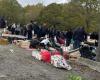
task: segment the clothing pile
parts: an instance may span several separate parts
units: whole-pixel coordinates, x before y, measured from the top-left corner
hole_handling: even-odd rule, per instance
[[[36,49],[35,48],[32,52],[33,59],[34,58],[35,58],[42,61],[47,62],[45,63],[50,63],[54,66],[58,68],[63,68],[69,70],[73,69],[72,68],[68,63],[63,56],[58,53],[56,53],[56,52],[52,54],[53,53],[47,50],[43,49],[40,50],[40,51]]]

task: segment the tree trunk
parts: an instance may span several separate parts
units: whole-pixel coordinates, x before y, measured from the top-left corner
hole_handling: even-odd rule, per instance
[[[86,11],[86,28],[87,30],[90,26],[90,17],[91,13],[89,7],[88,8],[89,5],[88,0],[86,2],[86,7],[85,5]]]
[[[99,34],[99,38],[97,51],[96,57],[96,61],[100,62],[100,31]]]

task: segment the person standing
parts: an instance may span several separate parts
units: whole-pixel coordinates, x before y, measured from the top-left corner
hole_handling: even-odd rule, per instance
[[[47,24],[45,22],[42,26],[41,35],[41,37],[45,37],[45,36],[47,33]]]
[[[27,29],[25,24],[23,27],[23,36],[27,36]]]
[[[73,34],[72,30],[70,28],[66,33],[65,35],[66,39],[66,46],[69,46],[70,45]]]
[[[73,43],[74,49],[80,48],[79,47],[81,46],[81,42],[85,42],[84,41],[86,38],[86,34],[84,28],[83,27],[81,28],[77,28],[74,32],[73,36],[74,44]]]
[[[13,23],[11,30],[12,34],[15,34],[16,23]]]
[[[6,27],[6,23],[3,17],[1,17],[0,20],[0,28],[5,28]]]
[[[31,25],[33,25],[34,35],[38,35],[40,32],[39,31],[39,27],[36,21],[33,21],[35,22]]]
[[[27,26],[27,32],[29,41],[30,40],[32,39],[32,32],[33,28],[32,23],[29,23]]]
[[[18,35],[19,35],[21,31],[20,24],[18,24],[15,30],[15,34]]]

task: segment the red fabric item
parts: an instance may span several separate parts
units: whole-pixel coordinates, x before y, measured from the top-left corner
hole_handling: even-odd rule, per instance
[[[67,61],[69,58],[69,54],[67,52],[63,52],[63,56]]]
[[[42,59],[44,62],[50,63],[51,61],[51,55],[49,51],[44,49],[41,49],[41,53]]]
[[[65,44],[65,40],[61,38],[58,38],[58,42],[61,44]]]
[[[53,56],[54,55],[61,55],[59,51],[56,50],[51,52]]]

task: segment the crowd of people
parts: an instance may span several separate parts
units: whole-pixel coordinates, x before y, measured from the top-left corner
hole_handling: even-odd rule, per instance
[[[30,50],[32,50],[32,57],[33,57],[39,60],[53,64],[56,67],[62,67],[67,69],[70,70],[72,69],[70,65],[67,64],[66,60],[77,60],[81,57],[87,58],[93,60],[97,60],[95,59],[96,55],[96,50],[95,52],[97,45],[98,47],[98,33],[94,32],[90,34],[88,34],[82,26],[74,28],[74,29],[71,28],[64,31],[62,31],[55,28],[57,27],[47,27],[49,26],[45,23],[44,23],[41,25],[39,24],[35,21],[31,21],[26,25],[22,25],[17,23],[13,23],[9,25],[8,26],[7,22],[2,19],[0,19],[0,27],[3,28],[5,28],[3,29],[8,31],[7,32],[6,34],[10,35],[10,38],[8,35],[6,38],[7,42],[12,43],[16,42],[15,43],[15,45],[18,41],[18,46],[25,49]],[[92,39],[94,39],[97,41],[91,46],[90,44],[86,45],[82,45],[86,42],[87,42],[88,36]],[[17,38],[19,38],[17,35],[22,36],[20,37],[25,37],[25,40],[21,40],[22,38],[18,40]],[[0,33],[3,33],[7,31],[5,31]],[[16,38],[15,38],[16,35],[18,37]],[[11,37],[13,35],[14,37]],[[4,35],[3,38],[5,38]]]
[[[37,36],[37,39],[40,39],[41,37],[45,37],[47,34],[48,38],[52,38],[53,39],[60,44],[64,44],[64,45],[68,46],[71,44],[69,43],[75,42],[73,44],[75,49],[80,47],[81,42],[84,42],[86,40],[87,36],[87,35],[83,27],[81,27],[71,30],[73,29],[66,30],[68,31],[63,31],[57,30],[57,29],[53,27],[54,28],[48,28],[46,24],[45,23],[42,25],[41,26],[36,23],[38,22],[34,22],[32,20],[29,24],[22,26],[23,25],[13,23],[13,24],[8,26],[7,28],[10,32],[11,30],[11,34],[21,35],[25,36],[30,40],[31,40],[33,36]]]
[[[86,33],[86,32],[84,28],[85,27],[78,27],[74,29],[71,29],[71,28],[66,31],[61,31],[57,29],[54,27],[46,27],[49,26],[45,23],[44,23],[41,25],[40,25],[35,21],[29,21],[31,22],[26,25],[23,25],[14,23],[10,25],[5,25],[7,26],[6,29],[11,32],[12,35],[21,35],[27,37],[27,39],[31,41],[31,43],[30,48],[34,47],[39,44],[39,45],[45,47],[43,48],[47,48],[47,46],[50,46],[57,49],[62,53],[61,45],[62,47],[62,45],[67,47],[73,45],[73,49],[77,49],[81,47],[82,46],[81,44],[82,42],[86,42],[87,41],[87,37],[90,36],[91,39],[96,39],[98,42],[98,33],[94,32],[91,34]],[[84,49],[92,49],[91,47],[89,48],[83,47],[83,51],[82,49],[81,52],[82,54],[83,52],[85,53],[87,52],[84,52],[84,50],[87,51]],[[97,46],[98,45],[97,41],[96,44],[93,46]],[[32,38],[36,37],[35,38],[35,39]],[[91,54],[87,55],[90,56],[90,55]],[[90,53],[89,51],[88,53]]]

